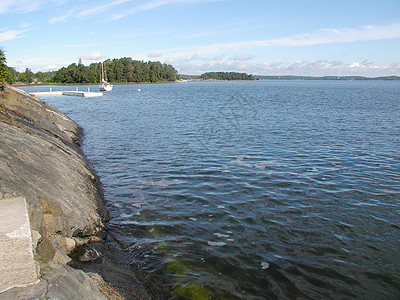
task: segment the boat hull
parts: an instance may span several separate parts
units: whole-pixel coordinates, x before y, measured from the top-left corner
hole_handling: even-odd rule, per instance
[[[111,91],[113,88],[113,86],[109,84],[107,85],[104,84],[99,86],[100,91]]]

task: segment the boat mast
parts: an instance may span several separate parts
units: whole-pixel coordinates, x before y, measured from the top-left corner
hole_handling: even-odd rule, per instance
[[[102,37],[101,57],[101,83],[104,83],[104,72],[103,57],[103,45],[104,41]]]
[[[103,61],[101,61],[101,83],[105,82],[104,81],[104,72]]]

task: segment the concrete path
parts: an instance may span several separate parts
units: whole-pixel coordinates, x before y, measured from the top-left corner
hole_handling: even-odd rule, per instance
[[[24,198],[0,199],[0,293],[14,287],[29,285],[38,282],[38,275],[32,252],[32,241],[29,220],[26,207],[26,203]]]

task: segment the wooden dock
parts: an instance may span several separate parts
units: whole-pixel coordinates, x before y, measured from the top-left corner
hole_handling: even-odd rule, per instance
[[[91,92],[89,88],[88,87],[88,91],[77,91],[79,90],[73,91],[52,91],[51,87],[49,91],[41,92],[35,92],[29,93],[36,96],[54,96],[65,95],[69,96],[88,97],[96,97],[103,96],[103,92]]]
[[[103,92],[94,92],[86,91],[88,92],[82,91],[66,91],[62,92],[62,95],[72,96],[87,97],[96,97],[103,96]]]
[[[40,96],[55,96],[62,95],[63,92],[61,91],[49,91],[47,92],[34,92],[30,93],[31,95]]]

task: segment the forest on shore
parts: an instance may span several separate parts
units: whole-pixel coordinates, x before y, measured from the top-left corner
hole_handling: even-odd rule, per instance
[[[202,74],[199,79],[206,80],[255,80],[255,78],[251,74],[249,75],[245,73],[231,72],[209,72]]]
[[[147,62],[135,60],[131,58],[121,58],[117,59],[107,60],[103,63],[105,76],[107,81],[114,83],[143,82],[174,82],[180,78],[176,69],[171,65],[159,62]],[[20,82],[25,84],[36,83],[49,83],[72,84],[84,84],[99,83],[101,78],[101,63],[93,63],[88,66],[83,65],[80,59],[78,64],[73,63],[56,71],[46,72],[40,72],[34,73],[28,68],[23,72],[17,72],[14,68],[5,66],[3,77],[5,81],[11,84],[15,82]],[[5,63],[5,56],[3,60]]]

